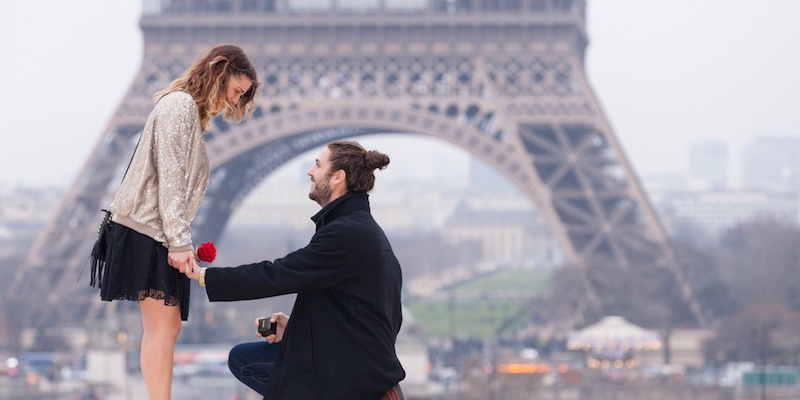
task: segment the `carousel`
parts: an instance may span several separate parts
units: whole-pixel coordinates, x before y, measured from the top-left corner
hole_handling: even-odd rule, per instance
[[[567,339],[567,349],[575,351],[583,351],[586,355],[586,363],[589,368],[599,370],[603,376],[612,377],[624,377],[639,366],[636,356],[637,353],[645,351],[657,351],[661,349],[662,343],[657,332],[645,329],[629,322],[620,316],[607,316],[594,324],[577,331],[570,332]]]

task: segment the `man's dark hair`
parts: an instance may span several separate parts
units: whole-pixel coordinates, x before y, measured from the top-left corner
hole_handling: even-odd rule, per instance
[[[341,169],[346,173],[346,183],[348,192],[360,192],[367,193],[373,189],[375,180],[374,169],[383,169],[389,164],[390,160],[388,156],[375,150],[366,150],[358,143],[354,141],[337,141],[327,145],[330,152],[329,159],[331,166],[330,172],[334,172]]]

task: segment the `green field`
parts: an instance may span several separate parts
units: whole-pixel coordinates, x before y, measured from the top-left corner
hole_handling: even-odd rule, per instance
[[[416,299],[409,302],[407,306],[417,324],[421,326],[423,334],[428,337],[450,337],[455,336],[477,338],[483,338],[490,335],[513,331],[525,325],[537,310],[531,309],[532,299],[541,297],[548,290],[551,274],[549,270],[503,269],[473,279],[446,289],[436,299]]]
[[[551,274],[551,270],[511,269],[501,269],[488,274],[484,275],[458,285],[453,288],[456,292],[497,291],[502,292],[514,292],[521,291],[528,292],[533,295],[540,295],[545,293],[549,286]]]

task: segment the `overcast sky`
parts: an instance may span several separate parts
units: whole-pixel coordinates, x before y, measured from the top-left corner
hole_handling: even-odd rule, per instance
[[[686,173],[689,145],[703,141],[721,141],[729,144],[733,168],[743,145],[758,135],[800,135],[800,0],[589,0],[587,17],[590,42],[586,65],[588,77],[614,130],[638,174],[645,176]],[[70,186],[93,149],[140,66],[143,46],[138,24],[140,0],[77,0],[69,1],[3,1],[0,5],[0,40],[3,56],[0,65],[0,113],[4,142],[0,147],[0,185],[44,186],[49,185]],[[438,140],[429,147],[432,154],[459,154],[460,150]],[[405,155],[394,154],[393,161]]]

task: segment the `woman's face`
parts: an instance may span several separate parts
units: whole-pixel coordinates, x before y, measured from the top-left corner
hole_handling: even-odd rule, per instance
[[[252,86],[252,80],[243,74],[238,75],[232,75],[228,78],[227,89],[225,94],[226,98],[230,105],[235,106],[237,105],[241,98]]]

